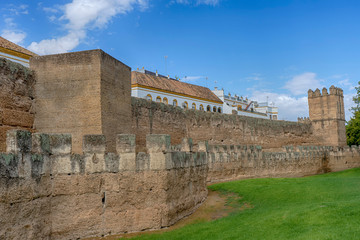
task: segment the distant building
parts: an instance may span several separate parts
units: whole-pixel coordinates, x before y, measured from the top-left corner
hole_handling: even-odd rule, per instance
[[[233,97],[231,94],[225,95],[223,88],[220,90],[216,88],[212,91],[216,95],[223,101],[223,112],[226,114],[231,114],[235,113],[239,115],[261,118],[274,120],[278,120],[278,108],[267,102],[258,103],[257,101],[252,101],[248,99],[241,96],[237,96],[236,93]]]
[[[149,100],[181,107],[185,109],[192,109],[205,111],[223,113],[223,102],[208,88],[183,82],[175,79],[142,69],[138,70],[132,72],[131,80],[132,94],[133,97],[143,98]]]
[[[27,67],[29,67],[29,60],[32,56],[36,56],[38,55],[34,53],[2,37],[0,37],[0,57],[2,57],[21,64]]]

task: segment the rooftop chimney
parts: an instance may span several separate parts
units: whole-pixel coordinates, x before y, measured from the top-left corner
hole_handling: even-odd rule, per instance
[[[156,69],[156,76],[158,76],[158,71]]]

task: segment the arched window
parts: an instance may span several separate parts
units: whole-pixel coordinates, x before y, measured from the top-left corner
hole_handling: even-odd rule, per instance
[[[218,107],[218,112],[221,113],[222,111],[221,107]]]
[[[149,93],[148,95],[147,93],[146,100],[151,101],[152,101],[152,97]]]
[[[194,103],[192,103],[192,109],[196,110],[196,104]]]
[[[210,105],[207,105],[207,111],[210,112],[211,110],[211,109]]]
[[[163,99],[163,103],[166,104],[168,104],[168,100],[165,96]]]
[[[213,112],[217,112],[215,111],[217,110],[215,106],[213,108]]]
[[[162,101],[160,96],[159,96],[156,98],[156,102],[161,103]]]
[[[176,99],[174,99],[173,102],[173,106],[178,106],[178,103]]]
[[[242,110],[242,106],[240,105],[239,104],[237,108],[239,112],[240,111]]]
[[[199,109],[199,110],[203,111],[204,109],[203,105],[201,103]]]
[[[185,101],[183,104],[183,108],[186,109],[188,109],[188,103]]]

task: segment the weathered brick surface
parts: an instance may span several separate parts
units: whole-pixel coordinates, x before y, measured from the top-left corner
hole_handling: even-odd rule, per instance
[[[36,96],[36,105],[35,127],[39,132],[58,133],[71,133],[73,136],[73,151],[77,153],[81,153],[82,140],[82,136],[88,134],[105,134],[107,138],[107,145],[108,151],[115,151],[115,134],[124,133],[129,133],[131,110],[130,71],[129,67],[100,50],[94,50],[80,52],[33,57],[30,61],[30,66],[35,72],[37,81],[35,86]]]
[[[275,121],[248,117],[205,112],[193,110],[184,110],[178,107],[152,102],[137,98],[132,98],[132,131],[137,136],[136,140],[139,147],[144,145],[146,134],[169,134],[172,140],[172,144],[179,144],[185,136],[193,139],[194,143],[201,141],[209,141],[210,144],[255,144],[260,145],[264,148],[278,148],[287,145],[315,145],[322,144],[322,136],[315,136],[312,125],[308,123],[301,123],[285,121]]]
[[[34,118],[32,106],[34,96],[33,92],[35,80],[33,73],[27,68],[21,65],[2,58],[0,58],[0,151],[5,151],[6,131],[14,128],[32,130]]]

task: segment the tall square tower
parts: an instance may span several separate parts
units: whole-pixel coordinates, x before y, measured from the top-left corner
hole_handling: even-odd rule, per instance
[[[91,50],[87,51],[32,57],[30,61],[30,68],[34,70],[36,79],[35,90],[36,99],[35,106],[35,115],[34,126],[37,131],[51,133],[71,133],[73,141],[73,152],[81,153],[82,149],[82,136],[88,134],[105,134],[107,141],[107,151],[115,151],[115,135],[121,133],[130,133],[131,125],[131,68],[107,54],[101,50]]]
[[[339,146],[346,146],[345,116],[343,96],[343,89],[331,86],[328,93],[327,89],[323,88],[321,93],[319,89],[312,91],[311,88],[308,92],[309,116],[312,123],[315,135],[320,136],[323,140],[322,145]]]

